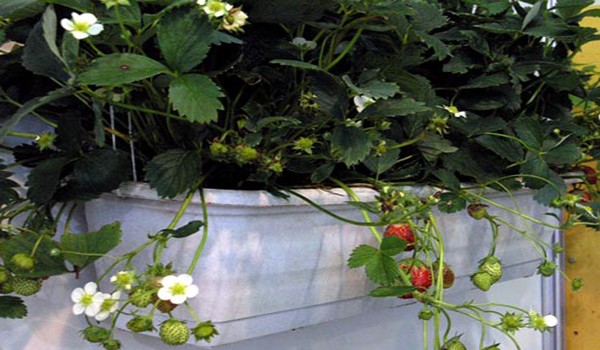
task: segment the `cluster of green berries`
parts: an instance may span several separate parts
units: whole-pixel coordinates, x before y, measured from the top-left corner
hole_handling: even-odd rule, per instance
[[[480,261],[477,271],[471,276],[471,280],[474,285],[478,288],[483,291],[488,291],[494,284],[500,280],[503,274],[503,269],[500,260],[493,256],[488,256]]]
[[[43,280],[40,278],[31,278],[13,274],[7,267],[0,267],[0,293],[5,294],[10,294],[12,293],[23,296],[30,296],[36,294],[41,290]],[[35,266],[35,260],[30,255],[23,253],[17,253],[10,260],[11,267],[15,273],[24,272],[29,272],[33,270]]]

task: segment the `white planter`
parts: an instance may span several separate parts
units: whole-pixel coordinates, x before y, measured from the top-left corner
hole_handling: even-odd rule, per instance
[[[200,288],[200,295],[190,301],[200,318],[214,321],[221,333],[210,345],[215,346],[249,339],[352,316],[379,309],[405,305],[412,302],[394,298],[376,299],[366,296],[374,287],[366,278],[363,269],[352,270],[346,267],[346,262],[352,250],[360,244],[376,244],[367,227],[343,224],[293,196],[288,201],[260,191],[205,190],[209,216],[209,238],[194,275],[195,282]],[[170,200],[158,199],[145,184],[128,184],[117,192],[86,204],[86,217],[90,231],[119,220],[123,229],[123,243],[111,253],[115,255],[132,250],[143,242],[147,236],[167,227],[181,203],[181,199]],[[457,283],[448,293],[463,292],[472,288],[468,276],[476,270],[477,263],[487,252],[491,239],[487,222],[474,220],[463,213],[444,215],[438,222],[446,242],[447,261],[457,273]],[[505,265],[504,281],[534,274],[540,256],[525,239],[503,227],[496,253]],[[303,195],[341,216],[360,221],[362,216],[357,209],[344,203],[349,199],[342,190],[302,190]],[[179,272],[185,272],[201,236],[196,234],[184,239],[171,241],[163,257],[164,262],[172,261]],[[542,218],[548,210],[535,202],[526,191],[510,197],[495,193],[493,200],[509,207],[516,207],[533,217]],[[534,229],[546,243],[551,241],[553,230],[530,224],[500,210],[490,209],[491,214],[501,217],[518,227]],[[193,202],[180,223],[202,219],[202,212],[198,202]],[[140,272],[151,259],[151,249],[135,263]],[[374,192],[367,189],[356,189],[362,200],[373,200]],[[105,258],[95,266],[100,273],[111,263]],[[192,321],[184,310],[177,310],[177,316]]]

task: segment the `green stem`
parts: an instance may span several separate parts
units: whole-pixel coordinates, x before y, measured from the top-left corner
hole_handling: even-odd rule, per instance
[[[337,185],[341,188],[356,202],[360,202],[360,199],[352,189],[342,182],[336,179],[332,178],[331,180]],[[369,226],[370,231],[377,240],[377,241],[381,243],[382,239],[381,235],[374,226]],[[360,208],[360,211],[366,223],[372,223],[371,218],[366,210]]]
[[[327,72],[328,71],[336,65],[349,53],[364,30],[364,28],[360,27],[355,34],[351,40],[342,52],[328,65],[324,68]]]
[[[208,212],[205,198],[203,189],[198,192],[200,193],[201,203],[203,218],[204,225],[203,226],[203,235],[200,243],[196,250],[192,260],[188,269],[187,270],[187,274],[191,275],[193,272],[198,262],[205,245],[207,241],[208,235]]]

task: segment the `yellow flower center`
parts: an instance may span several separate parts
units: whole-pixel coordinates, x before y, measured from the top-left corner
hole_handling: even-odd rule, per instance
[[[185,295],[186,287],[185,285],[179,283],[174,285],[170,288],[172,294],[175,295]]]

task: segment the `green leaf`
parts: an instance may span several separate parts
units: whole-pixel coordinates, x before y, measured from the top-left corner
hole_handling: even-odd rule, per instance
[[[162,18],[157,29],[157,36],[160,49],[169,67],[174,71],[185,72],[189,71],[201,63],[207,55],[213,38],[212,34],[213,30],[207,16],[201,15],[201,11],[190,11],[186,6],[185,8],[175,9]]]
[[[93,13],[95,9],[96,5],[92,3],[92,0],[45,0],[45,2],[50,2],[56,5],[64,6],[70,8],[79,12],[88,12]]]
[[[149,182],[151,187],[156,189],[159,196],[164,197],[173,198],[179,194],[184,192],[196,183],[201,176],[202,172],[202,161],[200,156],[197,152],[174,149],[160,154],[153,158],[148,164],[145,169],[146,173],[146,177]]]
[[[63,168],[71,161],[65,157],[59,157],[57,158],[50,158],[39,163],[30,173],[26,184],[28,188],[27,195],[28,199],[37,204],[44,204],[49,202],[54,196],[59,185],[59,182]]]
[[[168,73],[169,69],[159,62],[145,56],[125,53],[126,54],[112,54],[101,57],[93,61],[86,71],[79,76],[79,80],[85,84],[104,86],[118,86],[145,79],[163,73]]]
[[[341,78],[355,94],[360,95],[365,95],[370,97],[374,99],[386,99],[395,95],[400,91],[399,87],[396,83],[386,82],[375,80],[369,82],[359,87],[354,84],[351,80],[349,76],[345,75]]]
[[[550,170],[549,175],[546,179],[550,181],[550,183],[547,183],[537,191],[534,195],[534,199],[539,202],[545,205],[549,206],[555,198],[560,197],[565,195],[567,191],[567,187],[563,179],[557,174],[554,171]]]
[[[53,5],[49,5],[46,9],[42,17],[42,21],[43,35],[47,45],[51,52],[58,58],[62,61],[62,58],[58,49],[56,42],[56,38],[57,20]]]
[[[6,266],[13,271],[19,271],[19,275],[26,277],[36,278],[63,274],[68,272],[62,257],[51,254],[51,251],[59,249],[58,244],[46,235],[40,235],[32,233],[27,233],[14,236],[0,243],[0,254]],[[12,263],[11,258],[16,254],[24,253],[25,254],[30,254],[36,246],[36,253],[33,257],[35,261],[35,265],[33,270],[28,272],[22,271]]]
[[[376,174],[381,174],[392,168],[396,163],[400,154],[400,149],[392,149],[387,151],[387,152],[380,156],[370,156],[363,161],[363,164],[372,172]]]
[[[450,48],[441,40],[437,37],[423,32],[417,32],[416,34],[420,37],[423,42],[430,48],[434,50],[435,56],[438,60],[442,61],[451,54]]]
[[[127,6],[113,6],[107,13],[106,17],[102,17],[102,24],[117,24],[121,23],[126,26],[130,26],[134,28],[139,28],[142,20],[141,10],[137,1],[130,1],[130,4]],[[119,13],[117,16],[117,9],[118,8]]]
[[[61,244],[64,251],[63,255],[65,259],[80,269],[92,263],[107,253],[114,248],[121,242],[122,234],[121,227],[119,222],[115,222],[101,227],[98,231],[78,234],[66,233],[61,238]]]
[[[218,119],[218,111],[225,109],[218,98],[224,96],[217,85],[207,76],[196,74],[187,74],[172,80],[169,89],[169,101],[173,104],[173,108],[190,121],[195,122],[207,123]]]
[[[426,137],[417,144],[417,146],[425,158],[429,161],[433,161],[437,159],[441,154],[448,153],[452,153],[456,152],[459,148],[453,146],[449,140],[445,139],[435,133]]]
[[[540,0],[539,0],[533,5],[535,6],[531,7],[524,19],[521,26],[521,30],[523,30],[537,17],[540,12],[541,8],[546,5],[546,1]]]
[[[527,176],[523,176],[526,186],[533,189],[538,189],[544,187],[548,183],[542,179],[547,179],[550,175],[550,169],[547,163],[536,153],[530,152],[527,156],[527,161],[521,165],[520,172],[524,175],[531,175],[535,177]]]
[[[459,180],[454,173],[446,169],[441,168],[433,171],[433,175],[437,177],[440,180],[444,187],[454,191],[459,191],[461,187]]]
[[[334,162],[330,162],[323,164],[316,169],[311,175],[311,182],[316,184],[321,183],[330,177],[330,176],[335,168],[336,163]]]
[[[380,247],[380,251],[384,254],[392,257],[401,253],[406,249],[408,242],[398,237],[394,236],[383,237]]]
[[[596,2],[593,0],[559,0],[555,3],[554,7],[563,18],[569,19],[578,15],[582,10]]]
[[[577,145],[573,144],[561,144],[551,149],[543,155],[543,159],[549,164],[554,165],[563,165],[561,164],[569,165],[574,163],[582,157],[581,151]]]
[[[348,267],[353,268],[357,268],[365,265],[379,253],[379,250],[375,247],[363,244],[364,245],[360,245],[353,250],[348,261]]]
[[[173,231],[172,236],[176,238],[183,238],[191,235],[199,231],[202,226],[204,226],[204,222],[200,221],[192,221],[181,227]]]
[[[383,286],[385,287],[380,287],[370,292],[369,295],[372,297],[400,297],[418,290],[418,288],[413,286]]]
[[[30,71],[36,74],[45,76],[62,81],[67,81],[70,77],[61,61],[58,57],[48,45],[42,22],[38,22],[30,32],[24,47],[22,62],[23,66]]]
[[[467,85],[461,86],[460,89],[480,89],[499,86],[505,84],[509,83],[509,77],[504,73],[496,73],[494,74],[488,74],[477,77],[469,81]]]
[[[422,102],[416,101],[411,98],[401,98],[403,99],[380,100],[366,107],[359,115],[359,117],[371,116],[380,117],[390,117],[405,116],[432,110]]]
[[[369,279],[375,283],[382,285],[389,285],[399,280],[401,274],[397,262],[391,257],[384,254],[380,253],[369,261],[366,266],[366,272]]]
[[[521,141],[525,143],[529,147],[537,149],[541,149],[544,137],[542,128],[541,124],[532,118],[521,118],[515,122],[513,127]]]
[[[16,21],[33,16],[39,13],[44,10],[45,5],[44,1],[40,0],[2,0],[0,3],[0,18],[9,18],[13,21]]]
[[[411,15],[413,19],[412,23],[417,31],[429,32],[443,26],[448,22],[448,18],[443,15],[443,11],[441,7],[441,3],[437,2],[411,1],[411,5],[414,11]]]
[[[515,140],[496,136],[486,135],[481,135],[476,138],[476,141],[483,146],[503,158],[513,162],[517,162],[523,159],[524,155],[522,145]]]
[[[10,296],[0,296],[0,318],[19,319],[23,318],[27,316],[27,309],[22,299],[18,297]]]
[[[348,166],[354,165],[364,160],[369,154],[371,147],[371,141],[367,133],[360,128],[341,125],[334,129],[331,139],[332,152],[343,162]]]
[[[451,192],[447,192],[440,195],[440,201],[438,205],[439,210],[444,213],[451,213],[458,212],[462,210],[466,207],[466,200],[462,198],[456,194]]]

